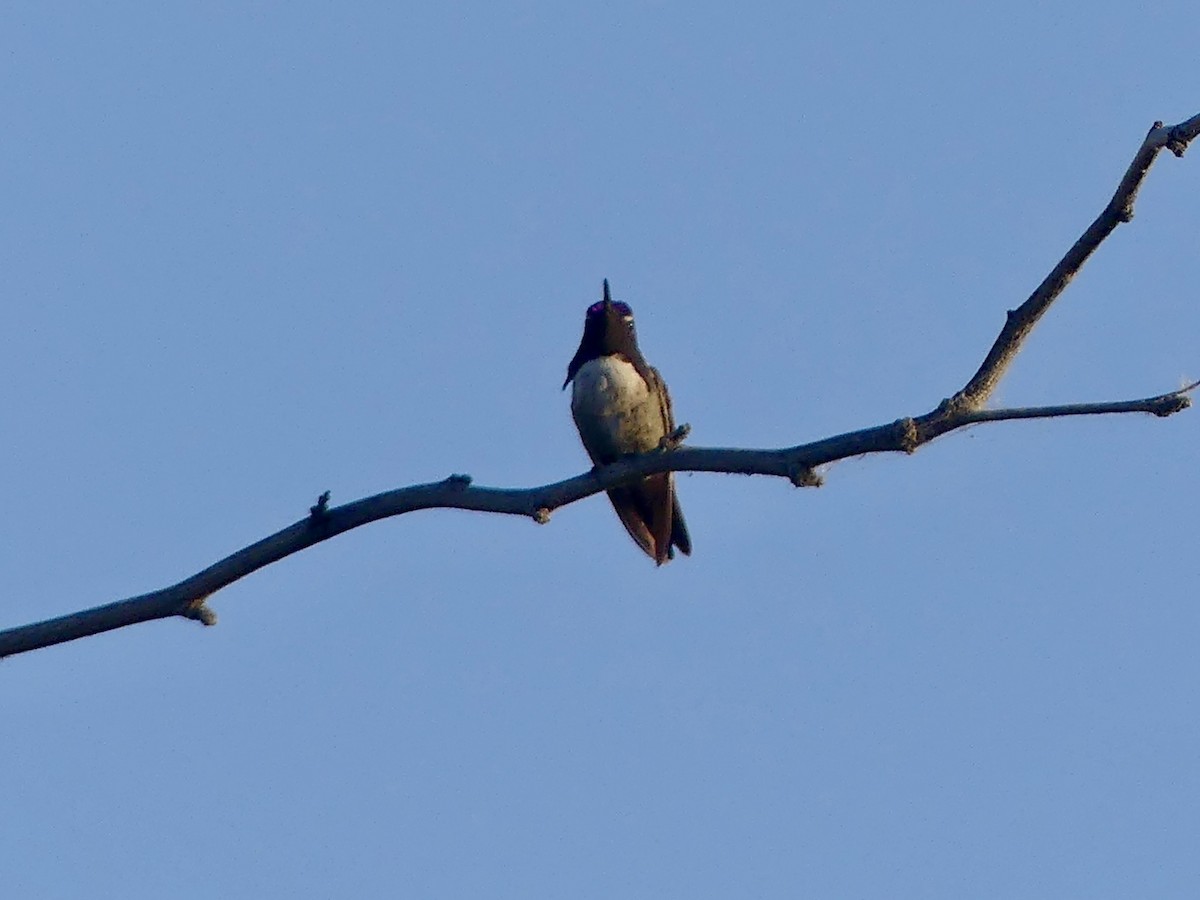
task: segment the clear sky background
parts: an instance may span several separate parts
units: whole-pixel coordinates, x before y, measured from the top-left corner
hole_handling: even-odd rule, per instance
[[[487,485],[529,487],[586,469],[560,384],[602,277],[636,310],[644,352],[664,372],[694,445],[780,447],[928,411],[973,373],[1002,323],[1103,206],[1150,124],[1200,113],[1195,56],[1200,11],[1193,3],[843,4],[745,3],[132,4],[8,3],[0,17],[0,385],[4,482],[2,625],[16,625],[165,586],[302,517],[323,489],[338,502],[463,471]],[[602,496],[558,511],[549,525],[450,510],[414,514],[354,531],[249,577],[212,598],[221,623],[157,622],[14,658],[0,665],[0,865],[6,898],[258,898],[1195,897],[1200,884],[1200,678],[1196,556],[1198,411],[1161,421],[1147,416],[991,425],[956,434],[909,457],[873,457],[832,466],[820,491],[773,480],[699,474],[678,479],[696,553],[658,570],[635,549]],[[1136,209],[1038,328],[995,400],[1013,405],[1146,397],[1200,377],[1200,150],[1156,163]]]

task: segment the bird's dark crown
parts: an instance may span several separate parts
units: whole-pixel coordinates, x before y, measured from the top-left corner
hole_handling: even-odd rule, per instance
[[[587,309],[586,314],[588,318],[604,316],[609,308],[616,312],[621,318],[632,319],[633,314],[630,306],[623,302],[612,302],[608,280],[604,278],[603,285],[603,299],[593,304]]]
[[[631,361],[645,377],[647,366],[638,349],[633,314],[629,304],[612,301],[608,282],[606,278],[603,283],[603,299],[588,307],[585,318],[584,331],[579,348],[569,366],[564,387],[571,381],[581,365],[592,359],[608,355],[619,355]]]

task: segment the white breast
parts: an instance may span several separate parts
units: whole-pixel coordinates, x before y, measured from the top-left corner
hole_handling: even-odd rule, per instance
[[[626,415],[631,409],[645,403],[649,395],[648,385],[630,362],[615,356],[604,356],[585,363],[577,372],[573,381],[572,410],[576,415],[600,416],[604,417]]]
[[[646,452],[656,448],[665,433],[664,413],[659,400],[632,364],[620,358],[609,356],[587,362],[577,372],[574,379],[571,406],[573,415],[585,447],[594,461],[610,460],[629,453]]]

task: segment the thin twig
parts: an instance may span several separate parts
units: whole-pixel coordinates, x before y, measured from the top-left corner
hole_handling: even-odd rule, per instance
[[[1119,224],[1131,221],[1136,196],[1154,160],[1163,148],[1168,148],[1177,156],[1182,156],[1188,144],[1200,131],[1200,114],[1178,125],[1166,128],[1161,121],[1154,123],[1105,208],[1022,305],[1008,313],[1007,321],[979,369],[955,398],[955,403],[968,408],[980,408],[991,394],[1033,328],[1101,243]]]

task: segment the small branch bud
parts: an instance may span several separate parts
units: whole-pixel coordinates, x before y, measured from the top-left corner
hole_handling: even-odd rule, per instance
[[[206,626],[213,626],[217,624],[217,615],[205,602],[206,598],[203,598],[193,603],[181,614],[186,618],[195,620]]]
[[[326,490],[319,496],[315,505],[310,507],[310,516],[314,519],[319,519],[324,517],[328,512],[328,506],[331,495],[330,491]]]
[[[823,479],[812,467],[801,465],[794,465],[789,468],[789,479],[794,486],[799,488],[808,487],[821,487],[824,483]]]

